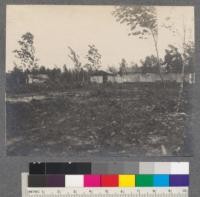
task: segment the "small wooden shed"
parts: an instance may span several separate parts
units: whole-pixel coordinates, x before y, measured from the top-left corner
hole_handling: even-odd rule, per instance
[[[99,83],[99,84],[103,83],[107,83],[108,81],[108,76],[112,76],[114,74],[101,70],[97,71],[95,71],[91,73],[90,77],[90,81],[94,83]]]

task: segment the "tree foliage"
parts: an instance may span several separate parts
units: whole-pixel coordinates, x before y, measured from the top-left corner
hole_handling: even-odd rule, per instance
[[[23,34],[18,42],[20,49],[17,49],[12,52],[15,53],[15,57],[19,59],[20,61],[20,67],[24,68],[25,69],[30,69],[34,67],[37,67],[37,62],[38,60],[35,55],[34,38],[33,34],[29,32]]]
[[[157,57],[156,57],[153,55],[149,56],[148,56],[143,60],[141,60],[141,65],[142,65],[141,67],[142,73],[158,73],[158,66]]]
[[[194,62],[195,50],[194,43],[192,42],[187,42],[189,43],[185,43],[184,47],[183,60],[185,67],[185,72],[194,72]]]
[[[148,36],[153,34],[155,36],[157,35],[158,31],[157,19],[156,14],[156,10],[154,6],[119,6],[114,10],[113,14],[116,18],[116,20],[122,24],[125,24],[130,27],[130,31],[128,35],[138,36],[140,38],[147,38]]]
[[[89,48],[88,53],[86,56],[87,60],[88,60],[88,62],[85,66],[85,68],[89,71],[94,71],[98,70],[101,66],[101,57],[102,57],[95,45],[88,45]]]
[[[119,6],[114,10],[113,14],[116,18],[116,20],[122,24],[126,23],[125,24],[130,27],[130,31],[128,35],[131,35],[139,37],[141,39],[146,39],[150,36],[153,38],[157,59],[158,70],[160,77],[163,83],[163,78],[161,72],[161,68],[159,55],[158,46],[158,30],[157,15],[155,6]]]
[[[177,54],[172,54],[172,61],[168,63],[174,68],[172,68],[173,72],[181,72],[181,69],[184,65],[184,73],[189,73],[194,72],[194,59],[195,51],[194,44],[191,40],[190,42],[184,43],[183,47],[184,47],[182,51],[179,56],[181,56],[182,62],[179,63],[176,61],[174,60],[178,59]],[[177,49],[177,47],[171,44],[169,45],[168,46],[170,51],[178,50]],[[181,67],[179,69],[180,64],[181,63]]]
[[[118,71],[116,67],[114,66],[110,66],[108,69],[109,72],[115,75],[119,72]]]
[[[70,54],[68,56],[72,61],[74,64],[76,70],[79,71],[81,70],[81,65],[82,67],[80,60],[79,61],[80,58],[78,54],[70,47],[68,47],[68,48],[70,52]]]
[[[126,74],[127,68],[127,63],[125,59],[123,58],[122,58],[119,69],[119,74],[122,76]]]

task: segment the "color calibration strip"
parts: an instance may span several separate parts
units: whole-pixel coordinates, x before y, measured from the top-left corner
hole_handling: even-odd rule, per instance
[[[189,163],[187,162],[121,162],[113,163],[115,162],[101,163],[92,163],[86,162],[88,163],[81,162],[77,163],[77,162],[73,163],[65,162],[52,162],[44,163],[46,162],[42,163],[30,163],[29,166],[29,174],[84,174],[178,174],[189,174]]]
[[[126,175],[122,174],[124,175],[29,175],[28,178],[28,187],[188,187],[189,185],[189,175],[145,175],[141,174],[137,175]]]
[[[29,173],[22,173],[22,197],[69,197],[76,196],[85,197],[89,196],[104,197],[119,197],[151,197],[188,197],[189,181],[189,162],[137,162],[99,163],[64,163],[66,162],[59,163],[49,162],[47,163],[30,163],[29,168]]]
[[[111,187],[84,187],[84,178],[86,178],[86,184],[91,185],[91,181],[93,182],[94,177],[85,177],[86,175],[82,175],[78,179],[77,177],[81,175],[73,175],[70,177],[68,177],[72,175],[67,175],[65,184],[67,183],[66,187],[28,187],[28,173],[22,173],[22,197],[92,197],[90,196],[97,197],[188,197],[188,187],[128,187],[134,185],[134,179],[133,175],[118,175],[118,184],[122,187],[113,187],[116,185],[116,181],[110,180],[112,178],[117,178],[115,177],[103,177],[103,184],[108,185],[113,185]],[[99,178],[95,176],[95,180],[94,182],[99,183]]]
[[[114,163],[85,163],[81,162],[77,163],[53,162],[47,163],[30,163],[29,167],[28,186],[31,187],[182,187],[189,186],[189,162],[144,162],[136,163],[132,162]]]

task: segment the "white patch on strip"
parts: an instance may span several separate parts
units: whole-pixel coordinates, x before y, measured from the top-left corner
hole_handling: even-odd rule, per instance
[[[171,166],[170,169],[171,167],[170,174],[189,174],[189,162],[171,162]]]
[[[84,175],[65,175],[65,187],[84,187]]]
[[[171,163],[169,162],[155,162],[154,165],[155,169],[154,170],[154,174],[170,174],[171,172]]]

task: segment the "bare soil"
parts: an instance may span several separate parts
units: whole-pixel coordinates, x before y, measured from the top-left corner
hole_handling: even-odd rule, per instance
[[[93,87],[73,90],[63,92],[29,95],[31,94],[19,95],[8,95],[7,100],[6,112],[7,118],[7,155],[66,155],[70,156],[74,155],[115,156],[152,155],[163,155],[167,156],[172,155],[188,155],[186,142],[187,140],[187,124],[190,118],[190,108],[188,92],[191,87],[189,85],[185,87],[183,98],[178,111],[177,109],[179,86],[173,83],[167,84],[165,88],[160,84],[153,83],[145,84],[140,83],[136,84],[123,84],[97,85]]]

